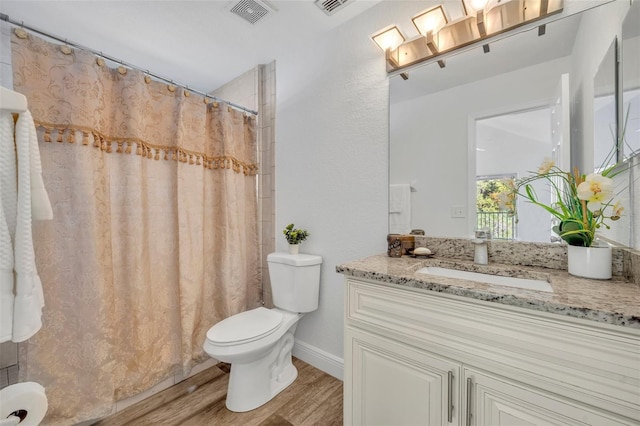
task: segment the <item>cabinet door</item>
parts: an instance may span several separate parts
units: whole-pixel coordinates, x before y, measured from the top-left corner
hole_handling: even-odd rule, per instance
[[[541,425],[591,425],[595,426],[616,425],[631,425],[635,423],[616,416],[611,413],[606,413],[533,387],[529,387],[525,384],[471,369],[464,368],[464,376],[466,388],[464,394],[465,411],[463,414],[466,426],[518,426]]]
[[[386,425],[402,426],[407,425],[458,425],[459,395],[457,382],[461,369],[460,365],[392,340],[347,327],[346,332],[345,375],[345,423],[365,426]]]

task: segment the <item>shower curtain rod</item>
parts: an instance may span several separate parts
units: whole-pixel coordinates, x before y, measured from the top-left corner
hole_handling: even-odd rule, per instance
[[[119,64],[128,68],[140,71],[158,80],[183,88],[187,90],[218,102],[223,103],[237,109],[253,115],[258,115],[258,112],[219,98],[201,91],[192,88],[186,85],[174,82],[173,80],[161,76],[142,68],[112,57],[94,49],[69,41],[65,38],[60,37],[44,31],[25,25],[23,21],[19,22],[13,20],[6,14],[0,13],[0,20],[7,22],[11,24],[57,41],[73,47],[88,51],[100,57],[112,62]]]

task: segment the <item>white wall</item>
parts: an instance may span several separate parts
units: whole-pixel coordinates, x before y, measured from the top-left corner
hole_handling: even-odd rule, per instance
[[[305,51],[294,51],[277,57],[276,199],[276,247],[280,250],[287,250],[282,230],[289,222],[308,230],[312,236],[301,246],[301,252],[323,255],[319,310],[302,317],[296,334],[297,344],[294,354],[336,376],[341,377],[343,349],[343,276],[334,272],[337,264],[386,251],[388,190],[388,83],[383,55],[368,37],[377,30],[387,25],[397,11],[395,5],[381,3],[337,29],[327,38],[310,43]]]
[[[469,212],[469,202],[476,197],[469,193],[469,170],[475,170],[475,155],[469,159],[469,122],[475,119],[535,106],[542,106],[550,104],[562,73],[568,71],[568,59],[562,58],[548,62],[402,102],[394,103],[391,109],[391,183],[403,183],[415,181],[418,191],[412,198],[412,228],[421,228],[426,230],[427,235],[443,237],[469,237],[472,232],[466,218],[451,218],[451,205],[463,205]]]

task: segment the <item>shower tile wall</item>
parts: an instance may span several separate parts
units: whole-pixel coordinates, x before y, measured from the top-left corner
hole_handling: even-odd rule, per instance
[[[271,289],[266,259],[267,255],[275,250],[275,181],[275,93],[275,61],[268,64],[258,65],[210,94],[259,112],[257,137],[259,154],[259,183],[258,188],[260,229],[261,271],[264,304],[268,307],[272,307],[271,298]]]

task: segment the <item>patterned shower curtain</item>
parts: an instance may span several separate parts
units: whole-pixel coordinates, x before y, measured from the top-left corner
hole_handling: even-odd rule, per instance
[[[25,94],[38,129],[44,180],[53,205],[54,221],[34,223],[34,240],[38,270],[45,290],[43,329],[19,348],[20,381],[37,381],[45,387],[49,401],[47,424],[69,424],[110,414],[116,401],[134,395],[175,374],[187,374],[194,363],[208,358],[202,348],[207,329],[225,317],[261,304],[256,183],[256,145],[255,118],[221,104],[210,104],[180,88],[153,81],[143,73],[121,67],[111,68],[89,52],[50,43],[22,32],[22,37],[12,35],[12,56],[15,90]]]

